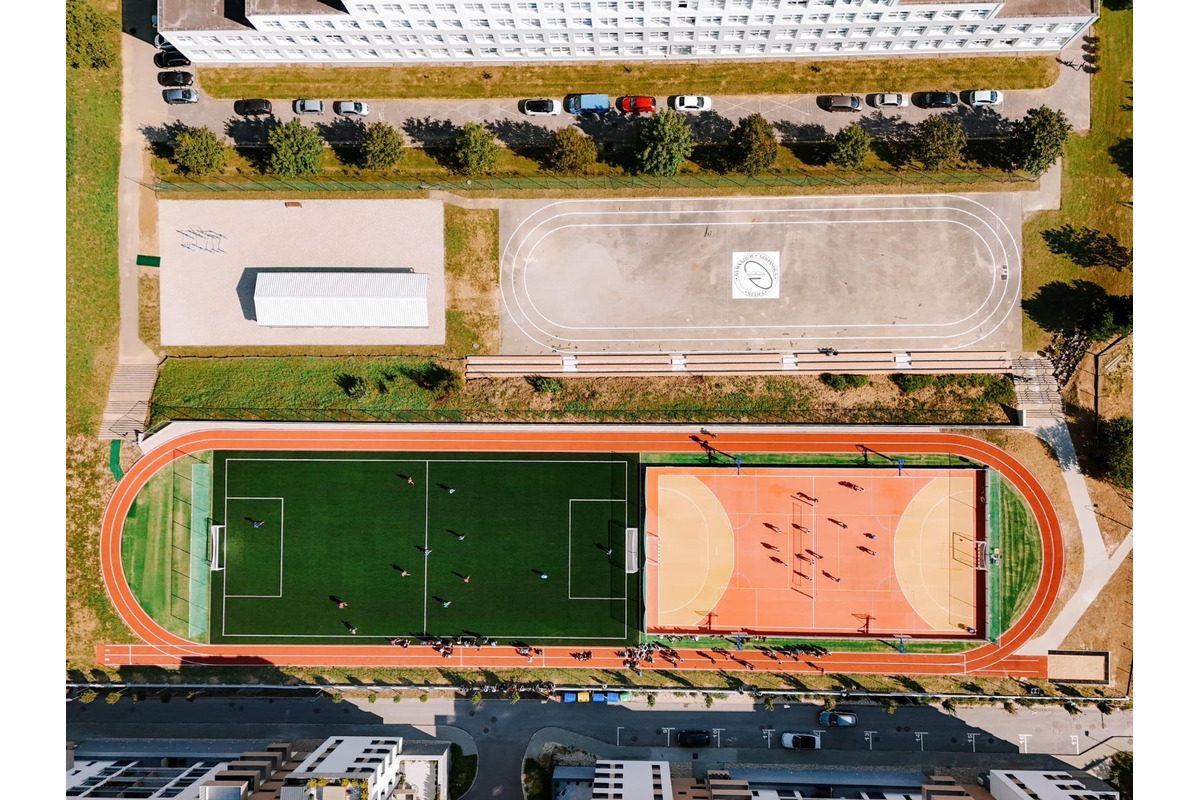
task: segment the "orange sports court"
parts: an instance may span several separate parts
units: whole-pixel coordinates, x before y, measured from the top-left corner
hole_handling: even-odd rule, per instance
[[[757,635],[976,638],[985,628],[985,558],[985,473],[982,469],[802,467],[743,467],[737,468],[649,467],[646,474],[646,623],[648,633],[744,632]]]

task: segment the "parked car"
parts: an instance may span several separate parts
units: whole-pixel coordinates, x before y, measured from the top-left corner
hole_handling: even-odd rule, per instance
[[[298,99],[294,101],[292,107],[295,114],[323,114],[325,111],[324,101],[315,99]]]
[[[824,98],[826,110],[833,112],[859,112],[861,109],[861,100],[858,96],[850,95],[832,95]]]
[[[178,88],[163,90],[163,99],[169,104],[189,104],[198,102],[199,96],[197,91],[193,89]]]
[[[822,712],[819,716],[819,720],[822,725],[829,727],[855,727],[857,724],[857,714],[850,712],[835,711]]]
[[[269,100],[263,99],[242,99],[234,102],[234,110],[237,115],[248,116],[267,115],[272,113],[272,106]]]
[[[788,733],[783,733],[781,737],[781,743],[784,748],[801,750],[810,749],[821,749],[820,737],[810,734]]]
[[[161,69],[167,69],[191,66],[191,61],[181,53],[176,50],[163,50],[155,54],[154,61],[155,66]]]
[[[963,99],[966,104],[973,107],[980,107],[1000,105],[1003,101],[1003,95],[1000,91],[992,90],[973,90],[964,93]]]
[[[170,72],[160,72],[157,77],[158,82],[160,86],[169,87],[187,87],[192,85],[194,80],[192,73],[184,71],[172,71]]]
[[[682,747],[690,747],[694,748],[707,747],[711,744],[711,736],[707,731],[701,730],[682,730],[677,733],[677,744]]]
[[[951,108],[957,105],[957,98],[955,94],[951,92],[920,92],[912,94],[912,100],[915,105],[923,109],[936,108]]]
[[[368,103],[360,101],[336,101],[334,104],[334,113],[345,116],[367,116],[370,111]]]
[[[617,107],[620,112],[625,113],[651,113],[656,111],[656,102],[654,97],[644,96],[623,96],[617,100]]]
[[[563,105],[567,112],[574,115],[600,115],[607,114],[610,110],[610,100],[608,95],[602,94],[569,94],[564,98]]]
[[[867,104],[876,108],[903,108],[909,105],[908,99],[903,93],[877,93],[867,96]]]
[[[685,112],[702,112],[712,110],[713,105],[710,97],[704,96],[684,96],[674,96],[669,98],[669,106],[676,111]]]
[[[548,99],[529,99],[523,100],[518,103],[518,109],[521,114],[532,116],[550,116],[559,115],[562,111],[562,104],[559,100]]]

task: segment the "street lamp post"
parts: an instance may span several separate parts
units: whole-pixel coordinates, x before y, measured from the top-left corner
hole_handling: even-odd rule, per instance
[[[616,726],[616,746],[620,747],[620,733],[624,726]]]

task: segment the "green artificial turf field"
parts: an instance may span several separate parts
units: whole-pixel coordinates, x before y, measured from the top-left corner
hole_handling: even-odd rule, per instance
[[[213,460],[213,523],[226,525],[222,546],[225,569],[211,573],[210,643],[379,644],[391,637],[478,635],[546,644],[605,641],[616,644],[636,641],[642,618],[639,572],[626,574],[626,528],[640,528],[641,510],[637,457],[582,454],[265,453],[215,452]]]

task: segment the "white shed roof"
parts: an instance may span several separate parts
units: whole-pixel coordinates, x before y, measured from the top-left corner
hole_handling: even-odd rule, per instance
[[[254,295],[256,319],[259,326],[314,327],[428,327],[428,274],[371,270],[355,272],[261,272],[257,274]]]

